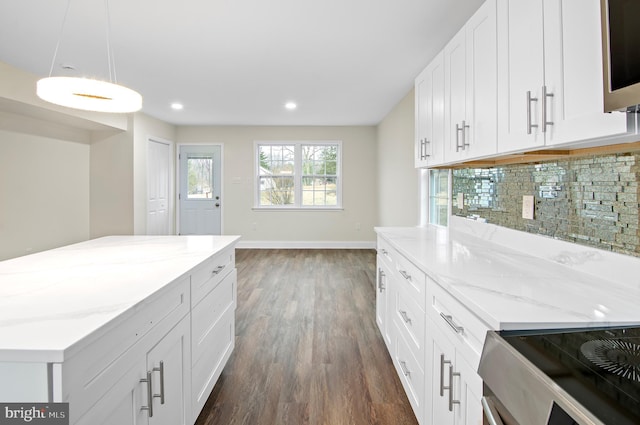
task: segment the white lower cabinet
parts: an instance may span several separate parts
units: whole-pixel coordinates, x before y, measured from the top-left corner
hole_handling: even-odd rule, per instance
[[[185,425],[191,423],[191,413],[187,406],[189,406],[190,369],[189,365],[190,353],[189,322],[186,316],[150,350],[142,355],[108,391],[100,397],[97,403],[75,423],[80,425],[111,424],[125,425],[130,424],[169,425]]]
[[[482,392],[482,381],[476,371],[483,343],[488,327],[468,309],[419,268],[395,249],[384,238],[378,237],[378,252],[377,263],[378,277],[376,318],[401,382],[418,422],[422,425],[482,425],[483,417],[481,402]]]
[[[432,412],[431,416],[425,418],[425,424],[460,425],[482,425],[483,419],[481,402],[482,394],[482,382],[476,371],[472,368],[461,354],[457,351],[455,346],[445,334],[446,329],[442,329],[429,319],[429,327],[432,332],[430,355],[430,363],[433,374],[431,382]]]

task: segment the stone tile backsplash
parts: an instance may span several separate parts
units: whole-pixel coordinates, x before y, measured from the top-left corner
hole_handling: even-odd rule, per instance
[[[531,164],[508,165],[485,169],[458,169],[453,171],[453,214],[465,216],[476,215],[494,224],[635,256],[640,256],[639,219],[639,208],[640,152],[572,158]],[[534,195],[534,220],[522,219],[522,201],[524,195]],[[458,209],[456,200],[459,193],[464,193],[464,208]]]

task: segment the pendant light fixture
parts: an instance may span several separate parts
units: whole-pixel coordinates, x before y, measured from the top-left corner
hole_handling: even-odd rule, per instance
[[[56,77],[52,76],[61,40],[70,6],[71,0],[68,1],[59,38],[54,53],[49,75],[47,78],[40,79],[37,83],[37,95],[45,101],[70,108],[93,111],[113,113],[126,113],[138,111],[142,106],[142,98],[140,94],[133,90],[117,84],[115,61],[110,42],[110,21],[108,0],[104,0],[105,9],[107,56],[109,81],[105,81],[81,77]]]

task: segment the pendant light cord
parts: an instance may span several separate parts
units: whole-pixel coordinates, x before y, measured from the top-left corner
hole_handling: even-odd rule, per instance
[[[105,23],[107,51],[107,56],[109,77],[109,81],[117,85],[117,79],[115,63],[115,59],[110,41],[110,25],[111,27],[110,19],[109,4],[108,0],[104,0],[106,18]],[[55,49],[48,76],[52,78],[57,56],[66,24],[71,3],[71,0],[68,0],[66,8]]]
[[[67,5],[60,30],[59,35],[56,46],[55,48],[53,57],[50,68],[49,77],[53,76],[52,75],[55,64],[56,59],[63,34],[63,33],[67,19],[68,13],[70,8],[71,0],[67,0]]]
[[[109,78],[112,83],[117,84],[117,79],[115,63],[115,59],[111,45],[110,40],[110,28],[111,24],[110,21],[109,2],[108,0],[104,0],[105,5],[106,23],[106,29],[107,51],[107,58],[108,62]]]

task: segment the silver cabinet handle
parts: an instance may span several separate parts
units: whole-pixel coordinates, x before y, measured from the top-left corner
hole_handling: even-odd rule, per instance
[[[458,135],[462,130],[463,132],[463,128],[459,127],[459,126],[456,122],[456,152],[458,152],[459,151],[461,147],[459,141],[459,135]],[[463,146],[462,148],[464,149]]]
[[[402,361],[400,361],[400,366],[404,375],[405,376],[409,377],[410,376],[410,372],[406,365],[406,362]]]
[[[161,404],[165,404],[165,395],[164,374],[164,366],[163,361],[160,361],[159,366],[160,367],[155,367],[151,370],[159,372],[160,378],[160,394],[155,394],[154,393],[153,398],[160,398]]]
[[[440,359],[440,396],[443,397],[445,390],[449,391],[449,411],[453,411],[453,404],[460,404],[460,400],[454,400],[453,397],[454,388],[453,383],[453,376],[460,376],[460,372],[453,372],[453,366],[452,361],[446,360],[444,355],[442,352]],[[447,386],[444,385],[444,369],[445,365],[449,365],[449,385]]]
[[[451,387],[445,387],[444,384],[444,370],[445,364],[451,364],[451,361],[447,360],[445,360],[445,357],[443,353],[442,353],[440,357],[440,397],[444,396],[444,391],[445,389],[449,389]]]
[[[496,408],[492,400],[488,396],[483,396],[481,401],[483,408],[484,415],[490,425],[504,425]]]
[[[456,404],[460,405],[460,400],[454,400],[453,396],[454,390],[454,382],[453,380],[454,376],[460,376],[460,372],[454,372],[453,369],[453,365],[451,362],[449,365],[449,388],[448,386],[449,394],[449,411],[453,411],[453,405]]]
[[[404,279],[408,280],[412,280],[411,275],[409,275],[406,271],[402,270],[399,270],[399,272],[402,276]]]
[[[429,142],[426,138],[421,140],[421,152],[420,159],[423,160],[424,160],[430,157],[431,155],[427,153],[427,145],[430,144],[430,140]]]
[[[531,97],[531,91],[527,91],[526,93],[527,111],[527,134],[531,134],[532,132],[532,128],[536,128],[539,126],[537,125],[532,124],[531,111],[531,102],[537,102],[538,100],[537,98],[533,97]]]
[[[463,120],[462,123],[462,149],[465,150],[469,145],[469,143],[467,141],[467,128],[468,130],[470,126]]]
[[[224,265],[219,265],[212,271],[212,275],[216,275],[220,273],[226,266]]]
[[[399,311],[399,312],[405,323],[411,323],[411,319],[408,316],[406,311]]]
[[[153,397],[152,376],[152,372],[148,370],[146,379],[140,379],[140,383],[146,383],[147,391],[147,406],[141,406],[141,410],[145,410],[148,411],[148,416],[153,418]]]
[[[445,314],[441,312],[440,315],[445,321],[455,332],[460,334],[464,332],[464,328],[455,324],[451,315],[445,315]]]
[[[546,127],[549,125],[553,125],[553,121],[547,121],[547,97],[551,97],[555,96],[551,93],[547,93],[547,87],[543,85],[542,88],[542,123],[543,121],[542,129],[542,133],[546,132]]]
[[[381,293],[385,290],[385,286],[383,282],[383,277],[384,279],[385,275],[384,271],[380,268],[378,270],[378,288],[380,293]]]

